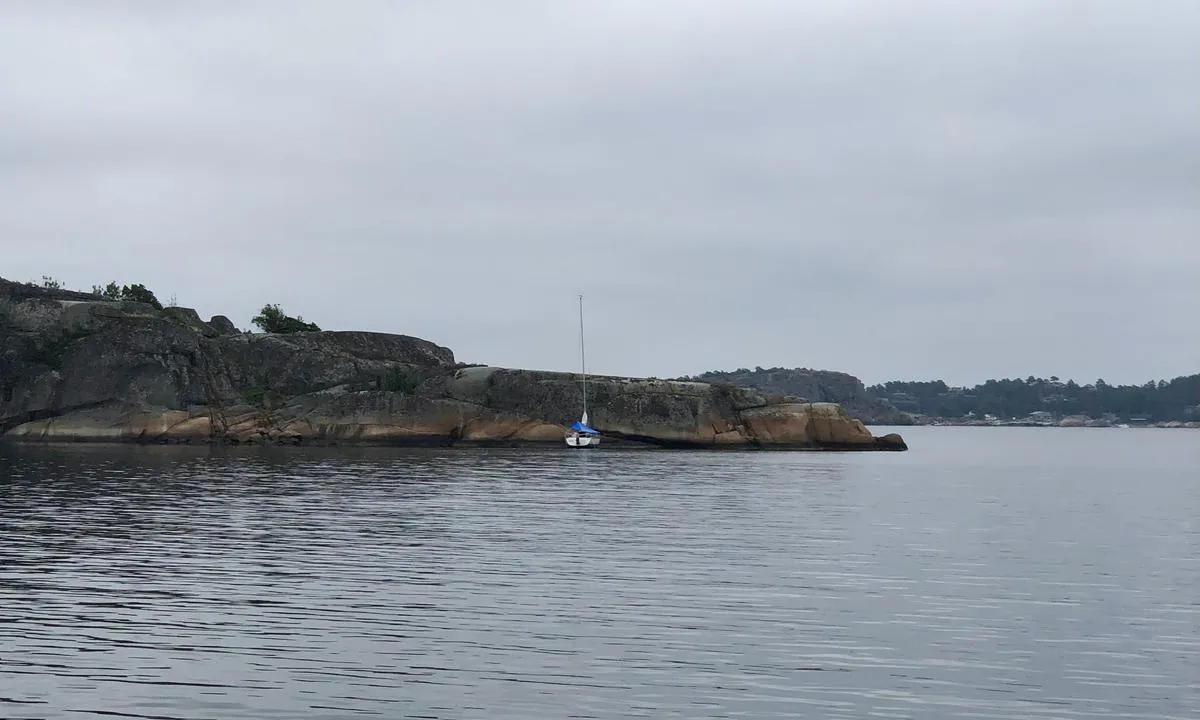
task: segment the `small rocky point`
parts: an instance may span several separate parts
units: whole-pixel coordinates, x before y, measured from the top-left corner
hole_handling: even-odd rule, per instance
[[[108,441],[158,443],[409,444],[563,444],[564,429],[579,416],[582,387],[576,374],[459,365],[450,349],[416,337],[366,332],[242,333],[223,315],[204,320],[192,309],[100,300],[92,294],[43,288],[0,279],[0,435],[16,441]],[[589,418],[605,437],[602,447],[757,448],[828,450],[907,450],[899,434],[875,437],[838,404],[769,397],[754,390],[714,383],[589,376]]]

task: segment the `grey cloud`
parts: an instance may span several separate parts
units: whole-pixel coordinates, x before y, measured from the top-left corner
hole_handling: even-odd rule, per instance
[[[718,367],[800,365],[844,369],[870,380],[938,376],[960,382],[1033,373],[1130,382],[1197,371],[1200,353],[1188,320],[1200,312],[1200,109],[1195,102],[1200,7],[1193,2],[1119,3],[803,3],[779,2],[432,3],[36,3],[0,9],[0,275],[22,278],[53,274],[81,287],[112,278],[143,282],[206,313],[227,312],[244,325],[262,302],[278,302],[326,326],[409,332],[449,345],[465,360],[555,369],[576,367],[575,293],[588,295],[589,362],[595,371],[666,376]]]

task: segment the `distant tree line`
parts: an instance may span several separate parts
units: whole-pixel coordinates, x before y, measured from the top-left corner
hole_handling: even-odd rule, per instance
[[[1082,386],[1072,380],[1062,381],[1059,377],[991,380],[973,387],[952,387],[941,381],[894,381],[867,387],[868,392],[904,412],[942,418],[959,418],[974,414],[977,418],[988,414],[1001,418],[1021,418],[1036,412],[1048,412],[1055,416],[1084,415],[1098,419],[1107,415],[1126,420],[1141,418],[1152,421],[1183,421],[1200,420],[1200,374],[1136,385],[1110,385],[1102,379]]]
[[[917,416],[951,419],[992,415],[1000,419],[1025,418],[1036,412],[1046,412],[1058,418],[1074,415],[1085,415],[1093,419],[1112,418],[1126,421],[1140,419],[1151,421],[1200,421],[1200,374],[1136,385],[1111,385],[1100,379],[1085,386],[1059,377],[991,380],[971,387],[953,387],[942,381],[894,381],[865,387],[857,378],[844,373],[803,368],[758,368],[714,371],[678,379],[732,384],[813,401],[827,401],[841,403],[851,415],[873,424],[909,424]]]

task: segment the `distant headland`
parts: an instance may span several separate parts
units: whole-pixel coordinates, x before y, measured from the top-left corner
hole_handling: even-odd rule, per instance
[[[807,398],[843,404],[849,412],[870,425],[955,425],[1020,426],[1200,428],[1200,374],[1136,385],[1110,385],[1101,379],[1084,385],[1057,377],[992,380],[970,387],[953,387],[941,381],[894,381],[867,387],[855,377],[843,373],[802,368],[760,368],[706,372],[691,379],[710,382],[725,382],[766,392],[803,396]]]
[[[86,292],[68,290],[49,277],[37,284],[0,280],[0,435],[9,440],[81,442],[453,445],[462,444],[551,444],[562,448],[565,429],[578,417],[582,386],[576,374],[500,368],[457,362],[451,350],[421,338],[397,334],[324,330],[269,303],[252,322],[261,332],[242,331],[221,314],[203,321],[193,309],[163,303],[145,285],[109,283]],[[590,423],[605,436],[605,447],[745,448],[821,450],[906,450],[904,440],[896,433],[877,438],[839,404],[767,393],[729,383],[599,376],[588,378]]]

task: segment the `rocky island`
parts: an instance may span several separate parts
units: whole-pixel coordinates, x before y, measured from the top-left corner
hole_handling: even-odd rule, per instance
[[[578,416],[581,390],[578,375],[461,364],[449,348],[411,336],[356,331],[242,332],[224,315],[202,320],[194,310],[102,295],[0,280],[0,436],[15,441],[190,443],[368,444],[563,443],[564,428]],[[606,437],[606,446],[765,448],[827,450],[906,450],[900,435],[874,436],[838,404],[767,395],[756,390],[718,383],[599,376],[589,379],[590,420]]]

